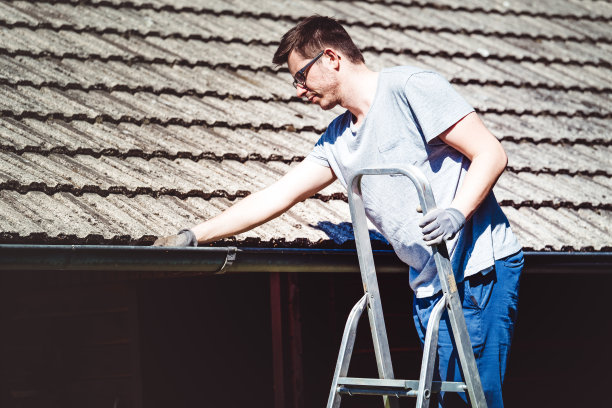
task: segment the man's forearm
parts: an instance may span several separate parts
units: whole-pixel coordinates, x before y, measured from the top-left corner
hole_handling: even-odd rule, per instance
[[[462,212],[466,219],[470,218],[482,202],[493,187],[507,165],[507,157],[503,149],[501,146],[493,152],[484,153],[474,157],[462,183],[451,205],[453,207]]]
[[[335,175],[331,169],[308,161],[303,161],[296,166],[279,180],[261,191],[249,195],[215,217],[192,228],[199,243],[205,243],[241,233],[258,226],[278,216],[289,209],[295,204],[309,197],[335,180]]]
[[[235,204],[218,215],[192,228],[199,243],[206,243],[238,234],[256,227],[276,217],[285,211],[294,204],[290,202],[281,202],[273,199],[274,193],[269,188],[252,194],[239,201]]]
[[[476,113],[472,112],[441,134],[440,139],[466,156],[471,162],[467,172],[451,205],[462,213],[466,219],[470,218],[488,194],[507,165],[507,156],[501,144],[489,131]]]
[[[258,226],[276,217],[289,209],[295,204],[309,197],[333,182],[335,178],[333,171],[328,167],[304,160],[295,166],[283,177],[268,187],[241,200],[218,215],[188,230],[172,236],[158,238],[153,245],[160,246],[184,246],[193,240],[192,231],[198,243],[205,243],[241,233]]]

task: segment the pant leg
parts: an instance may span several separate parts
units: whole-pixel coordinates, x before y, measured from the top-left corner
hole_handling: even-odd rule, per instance
[[[469,334],[487,401],[488,407],[503,407],[502,386],[517,314],[519,280],[523,265],[523,254],[520,252],[495,262],[495,268],[486,274],[475,274],[457,285]],[[447,381],[463,381],[456,350],[451,334],[447,312],[444,312],[440,324],[436,378],[441,378]],[[418,334],[423,345],[427,325],[432,308],[441,297],[441,292],[429,298],[414,298],[413,315]],[[465,393],[446,393],[440,396],[440,403],[444,408],[466,406],[467,397]]]

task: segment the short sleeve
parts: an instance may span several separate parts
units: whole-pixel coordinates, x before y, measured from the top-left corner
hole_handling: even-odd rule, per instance
[[[305,160],[313,162],[326,167],[331,167],[324,147],[324,140],[325,133],[317,142],[314,146],[311,152],[306,156]]]
[[[423,71],[411,75],[405,86],[405,91],[408,102],[423,133],[428,143],[468,114],[474,111],[473,107],[456,91],[447,80],[437,73],[430,71]]]

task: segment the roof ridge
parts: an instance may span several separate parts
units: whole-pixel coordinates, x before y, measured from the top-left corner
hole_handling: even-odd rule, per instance
[[[489,59],[498,61],[519,63],[524,62],[541,63],[545,65],[556,63],[571,65],[584,66],[588,65],[605,67],[609,68],[612,67],[612,62],[598,58],[595,60],[588,60],[580,61],[571,59],[555,57],[530,56],[526,55],[521,56],[511,55],[501,55],[493,53],[489,53],[483,54],[483,51],[464,52],[460,51],[454,52],[450,52],[442,50],[435,51],[425,50],[414,51],[408,48],[397,49],[390,47],[385,47],[381,48],[372,46],[366,46],[361,49],[362,52],[370,52],[382,54],[385,53],[408,55],[415,57],[419,56],[440,57],[447,59],[461,58],[462,59],[481,59],[485,60]]]
[[[39,22],[17,21],[11,22],[0,19],[0,26],[10,29],[17,28],[25,28],[33,30],[68,31],[76,33],[90,33],[100,35],[115,35],[141,37],[154,37],[162,39],[169,39],[192,40],[205,42],[240,43],[247,45],[257,45],[272,46],[280,44],[279,40],[245,39],[237,37],[227,38],[219,36],[207,36],[197,33],[186,34],[178,32],[163,33],[156,30],[145,31],[136,29],[119,29],[115,27],[106,27],[102,28],[89,26],[79,26],[67,23],[57,24],[46,22]],[[402,31],[410,30],[438,34],[442,33],[466,35],[477,35],[541,41],[556,41],[586,43],[594,44],[601,43],[612,44],[612,37],[583,35],[569,35],[565,36],[544,34],[520,33],[510,31],[490,30],[478,28],[471,29],[465,28],[460,28],[425,26],[414,24],[397,25],[391,24],[381,25],[363,28],[395,28]],[[349,21],[344,25],[352,25]]]
[[[291,124],[277,125],[266,123],[255,125],[248,123],[238,123],[232,124],[225,121],[211,121],[204,119],[196,119],[186,120],[182,118],[174,117],[163,119],[155,117],[145,117],[139,118],[127,115],[116,117],[106,114],[101,114],[93,116],[83,113],[79,113],[67,115],[61,112],[54,112],[42,113],[34,111],[26,111],[16,112],[8,110],[0,110],[0,116],[18,120],[26,118],[42,121],[60,120],[65,122],[82,121],[93,123],[109,122],[114,124],[129,123],[140,125],[147,124],[156,124],[162,126],[176,125],[186,127],[196,126],[219,127],[233,129],[271,130],[275,131],[284,130],[295,132],[312,132],[323,133],[327,127],[318,128],[311,125],[297,127]],[[543,116],[575,118],[576,117],[606,119],[612,118],[612,111],[606,112],[596,111],[576,110],[572,112],[544,110],[539,111],[529,110],[519,110],[512,108],[480,108],[475,110],[481,114],[508,114],[516,116],[532,116],[536,117]]]
[[[255,17],[267,17],[298,22],[302,17],[265,12],[235,11],[230,9],[216,10],[207,7],[177,6],[169,4],[140,3],[136,4],[132,1],[124,1],[119,4],[106,0],[91,1],[79,0],[34,0],[33,3],[83,5],[91,7],[102,7],[123,8],[137,10],[167,11],[177,13],[248,16]],[[551,19],[599,21],[604,22],[612,21],[612,17],[608,16],[581,15],[556,13],[536,12],[529,10],[508,10],[486,9],[482,7],[476,7],[441,5],[431,2],[416,2],[412,1],[408,3],[391,0],[383,0],[382,3],[386,5],[396,5],[408,7],[414,7],[422,9],[427,8],[443,11],[466,12],[490,14],[535,17]],[[369,3],[380,2],[375,0],[341,0],[345,2],[365,2]],[[347,22],[339,21],[345,26]]]
[[[211,192],[205,192],[200,189],[192,189],[188,191],[180,191],[174,188],[166,188],[154,189],[150,187],[143,187],[129,188],[125,186],[112,186],[105,188],[95,185],[86,185],[79,187],[69,184],[58,184],[51,186],[43,182],[32,182],[28,184],[23,184],[16,180],[10,180],[0,183],[0,191],[12,191],[23,195],[33,192],[41,192],[47,195],[54,195],[58,193],[68,193],[78,197],[87,194],[95,194],[103,197],[107,197],[112,194],[116,194],[123,195],[130,198],[141,195],[146,195],[155,198],[163,196],[171,196],[184,200],[190,198],[200,198],[207,201],[216,198],[225,198],[231,201],[248,196],[252,192],[245,190],[237,190],[234,192],[229,192],[224,189],[218,189]],[[317,193],[310,198],[327,202],[331,200],[338,200],[348,202],[347,196],[343,193],[333,193],[328,195]]]
[[[513,200],[506,200],[508,199],[499,201],[500,206],[505,207],[511,207],[517,209],[527,207],[536,209],[543,208],[551,208],[556,209],[563,208],[575,210],[583,209],[594,210],[612,211],[612,203],[604,203],[594,204],[590,202],[579,202],[577,203],[566,200],[557,201],[551,200],[533,201],[535,200],[524,200],[517,202]]]
[[[259,125],[253,125],[249,123],[241,123],[231,124],[225,121],[208,121],[204,119],[196,119],[186,120],[175,117],[167,119],[161,119],[154,117],[137,118],[132,116],[123,115],[119,117],[113,117],[107,114],[103,114],[92,116],[82,113],[67,115],[60,112],[51,112],[43,114],[39,112],[31,111],[22,111],[19,113],[7,110],[0,110],[0,117],[16,119],[17,120],[26,119],[30,119],[42,121],[51,121],[58,120],[66,122],[78,121],[82,121],[90,123],[98,123],[106,122],[115,124],[128,123],[139,125],[143,125],[154,124],[162,126],[169,126],[173,125],[186,127],[199,126],[216,127],[232,129],[240,129],[263,130],[301,132],[314,132],[323,133],[325,129],[321,129],[311,125],[296,127],[292,124],[288,124],[277,126],[267,123],[263,123]]]
[[[421,9],[430,8],[441,11],[466,12],[475,13],[494,14],[504,16],[508,15],[520,17],[531,17],[554,18],[570,20],[578,20],[601,21],[601,18],[608,22],[612,17],[608,16],[598,16],[587,14],[580,15],[572,14],[552,13],[540,12],[529,10],[518,10],[510,9],[502,10],[494,8],[485,8],[481,6],[472,7],[461,5],[456,5],[440,4],[436,2],[428,1],[418,1],[392,0],[334,0],[338,2],[358,3],[363,2],[373,4],[380,4],[410,8],[410,7],[421,8]]]
[[[594,171],[592,170],[583,170],[555,169],[546,168],[538,169],[534,169],[528,166],[517,167],[511,166],[507,166],[505,170],[515,173],[529,173],[537,175],[541,174],[554,175],[566,175],[574,177],[577,176],[589,176],[587,177],[601,176],[612,177],[612,172],[600,169]]]
[[[529,109],[521,110],[509,108],[497,109],[499,108],[488,108],[482,109],[476,109],[477,112],[483,114],[499,114],[497,115],[510,114],[516,116],[536,116],[534,117],[542,116],[563,117],[572,118],[577,117],[607,119],[612,118],[612,111],[606,112],[597,111],[575,110],[574,112],[560,111],[554,111],[547,109],[536,111]]]
[[[505,135],[497,138],[501,141],[516,143],[530,143],[538,145],[538,144],[559,145],[582,145],[591,146],[595,145],[608,147],[612,145],[612,138],[597,138],[593,139],[579,138],[574,139],[562,138],[554,140],[549,137],[545,137],[537,139],[530,136],[521,136]]]
[[[161,150],[146,152],[141,149],[130,149],[123,152],[116,148],[106,148],[98,150],[91,148],[77,148],[73,149],[63,146],[58,146],[50,148],[44,148],[40,146],[28,145],[21,148],[0,143],[0,151],[20,155],[31,153],[43,156],[56,155],[64,155],[70,157],[84,155],[97,158],[104,157],[113,157],[122,159],[133,158],[141,158],[148,161],[152,159],[159,158],[170,160],[184,159],[196,162],[203,160],[207,160],[219,162],[226,160],[237,161],[243,163],[250,161],[254,161],[266,163],[271,162],[281,162],[286,164],[303,161],[304,156],[296,155],[290,157],[274,154],[265,157],[260,154],[252,153],[245,155],[228,152],[220,154],[210,151],[195,154],[191,152],[181,151],[171,153]],[[508,165],[507,170],[516,173],[549,174],[553,175],[562,174],[572,176],[605,176],[612,177],[612,173],[601,169],[595,171],[562,169],[554,170],[548,168],[540,169],[534,169],[528,166],[516,167]],[[560,141],[556,143],[539,142],[535,143],[527,140],[521,140],[516,143],[525,142],[539,144],[562,145],[567,143]],[[578,144],[591,146],[593,141],[581,140]],[[602,146],[612,146],[612,140],[603,140]],[[506,140],[502,136],[501,141]]]
[[[125,84],[118,84],[110,85],[103,83],[97,83],[89,85],[84,85],[78,82],[72,82],[62,83],[58,81],[44,81],[37,83],[30,80],[14,80],[6,78],[0,78],[0,85],[4,85],[8,87],[30,87],[36,89],[48,88],[62,90],[75,90],[85,92],[93,92],[97,91],[112,92],[122,92],[130,94],[143,93],[148,93],[156,95],[171,95],[179,97],[187,96],[206,97],[213,97],[221,99],[228,99],[246,101],[254,101],[271,102],[275,101],[286,102],[306,102],[305,100],[296,96],[286,97],[280,97],[256,95],[248,96],[228,92],[223,93],[213,90],[200,91],[194,88],[179,90],[169,87],[163,87],[159,88],[149,85],[140,85],[132,86]],[[608,90],[602,90],[602,92],[608,92],[612,93],[612,87]],[[584,87],[581,91],[589,92]]]
[[[150,160],[156,158],[162,158],[170,160],[185,159],[196,161],[207,160],[220,162],[226,160],[238,161],[242,163],[247,161],[270,162],[282,162],[287,164],[302,161],[304,156],[294,156],[287,158],[281,155],[273,154],[266,157],[256,153],[252,153],[242,156],[236,153],[225,153],[220,155],[214,152],[210,151],[194,154],[190,152],[180,151],[176,153],[171,153],[161,150],[156,150],[148,153],[140,149],[130,149],[123,152],[116,148],[107,148],[99,150],[95,150],[91,148],[81,148],[71,149],[61,146],[46,149],[39,146],[28,145],[21,148],[17,148],[9,145],[0,144],[0,151],[22,155],[28,153],[32,153],[47,156],[54,154],[72,157],[79,155],[85,155],[97,158],[102,157],[114,157],[124,159],[132,157],[146,160]]]
[[[67,193],[78,197],[87,194],[95,194],[103,197],[107,197],[112,194],[122,195],[130,198],[144,195],[156,198],[164,196],[170,196],[184,200],[191,198],[200,198],[208,201],[215,198],[223,198],[233,201],[239,198],[244,198],[252,193],[247,190],[237,190],[231,193],[224,189],[219,189],[208,192],[197,189],[193,189],[186,191],[180,191],[175,188],[165,188],[155,189],[151,187],[143,187],[129,188],[125,186],[112,186],[105,188],[95,185],[85,185],[78,187],[71,184],[58,183],[54,187],[42,182],[32,182],[28,184],[24,184],[16,180],[10,180],[0,183],[0,191],[12,191],[23,195],[33,192],[41,192],[50,196],[60,193]],[[551,208],[555,209],[564,208],[575,210],[583,209],[612,211],[612,203],[604,203],[594,204],[590,202],[576,202],[565,200],[543,200],[539,201],[529,200],[502,200],[498,203],[503,207],[512,207],[516,209],[527,207],[536,209],[543,208]],[[316,193],[309,198],[325,202],[332,201],[341,201],[348,202],[347,194],[340,192],[329,194]]]
[[[86,85],[76,82],[43,81],[37,82],[25,79],[15,80],[7,78],[0,78],[0,85],[5,85],[9,87],[31,87],[37,89],[47,88],[65,90],[76,90],[86,92],[96,91],[115,92],[123,92],[131,94],[142,93],[150,93],[158,96],[161,95],[211,97],[249,101],[257,101],[268,102],[272,101],[293,102],[302,102],[307,103],[304,99],[296,96],[286,97],[273,96],[269,97],[258,95],[246,96],[227,92],[223,93],[213,90],[200,91],[194,88],[179,90],[167,86],[158,88],[151,85],[138,85],[118,84],[110,85],[103,83],[97,83]],[[550,84],[545,82],[522,82],[510,80],[476,79],[450,78],[449,82],[456,85],[471,85],[536,89],[567,92],[572,91],[596,93],[612,93],[612,87],[601,88],[593,86]]]
[[[95,185],[86,185],[79,187],[69,184],[58,184],[51,186],[43,182],[32,182],[26,185],[15,180],[11,180],[0,183],[0,191],[13,191],[23,195],[32,192],[42,192],[48,195],[53,195],[59,193],[68,193],[78,197],[84,194],[95,194],[104,197],[114,194],[123,195],[131,198],[140,195],[146,195],[156,198],[163,196],[171,196],[176,197],[182,200],[189,198],[201,198],[205,200],[209,200],[215,198],[225,198],[234,201],[235,199],[248,196],[252,192],[244,190],[238,190],[232,193],[222,189],[215,190],[211,192],[207,192],[197,189],[182,192],[174,188],[168,188],[154,189],[150,187],[143,187],[129,188],[125,186],[112,186],[105,188]]]
[[[193,67],[200,66],[209,67],[213,69],[222,68],[275,72],[280,70],[267,65],[255,66],[242,64],[222,63],[213,63],[202,60],[188,60],[177,58],[146,57],[141,55],[126,56],[122,55],[80,54],[72,52],[56,53],[48,51],[40,51],[36,52],[22,49],[12,50],[5,47],[0,47],[0,55],[5,55],[11,57],[23,56],[37,58],[71,59],[82,61],[93,60],[102,62],[117,61],[127,64],[136,64],[141,63],[163,65]],[[447,59],[472,59],[493,60],[505,62],[525,62],[540,63],[547,65],[558,63],[568,65],[612,68],[612,62],[601,59],[579,61],[565,58],[535,56],[522,56],[489,54],[485,56],[480,52],[476,51],[467,53],[463,52],[433,51],[427,50],[415,51],[408,49],[399,50],[386,47],[387,48],[364,47],[363,51],[378,53],[386,53],[401,54],[415,56],[441,57]]]

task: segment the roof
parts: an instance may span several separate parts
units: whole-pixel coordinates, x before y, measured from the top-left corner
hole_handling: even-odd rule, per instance
[[[509,166],[494,191],[522,244],[533,251],[609,251],[612,246],[611,166],[612,66],[612,4],[600,1],[475,1],[382,1],[360,0],[326,1],[260,1],[58,0],[0,2],[0,243],[147,245],[156,238],[206,219],[245,196],[273,182],[304,157],[338,111],[324,112],[295,98],[287,68],[275,68],[270,61],[282,34],[305,16],[315,13],[337,17],[363,50],[366,61],[373,70],[398,64],[433,68],[447,77],[475,108],[509,154]],[[217,243],[273,247],[344,247],[352,238],[346,195],[340,183],[335,183],[278,218],[245,234]]]

